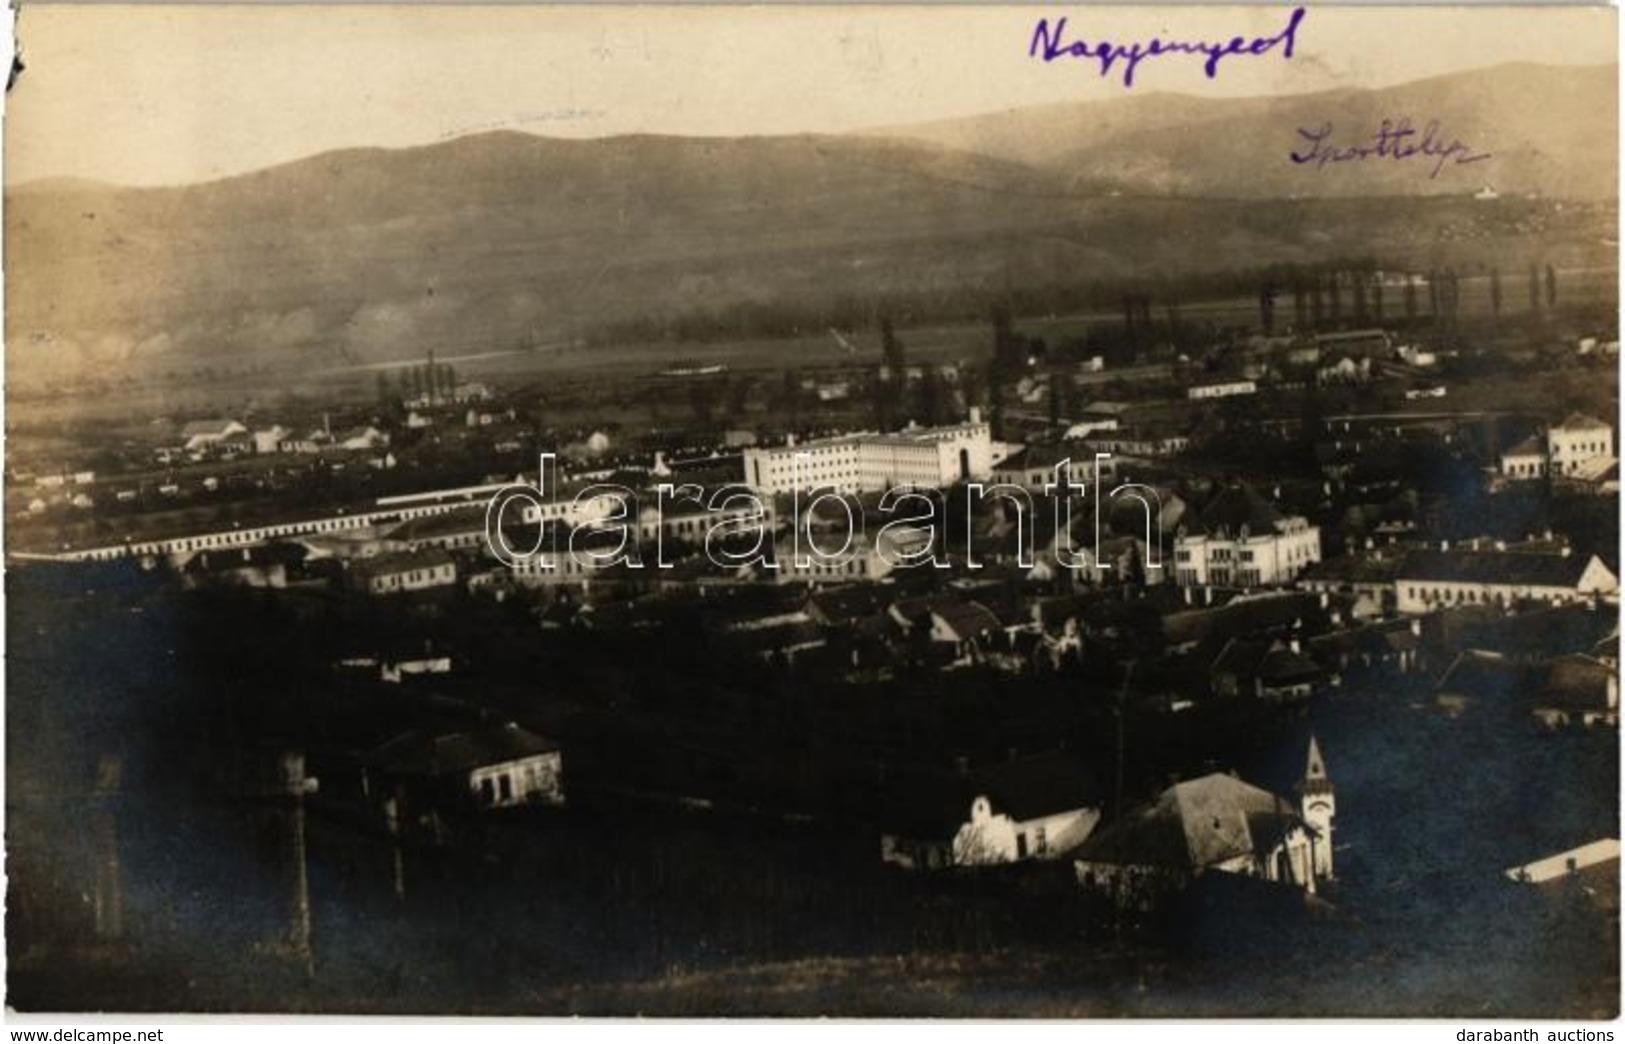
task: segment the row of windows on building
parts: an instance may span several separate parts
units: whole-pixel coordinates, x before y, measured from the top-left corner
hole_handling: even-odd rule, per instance
[[[1216,547],[1209,552],[1207,560],[1211,563],[1226,563],[1234,561],[1251,562],[1255,561],[1255,551],[1251,549],[1235,549]],[[1308,561],[1314,558],[1310,549],[1293,544],[1289,544],[1286,550],[1285,560],[1289,564]],[[1175,549],[1176,562],[1188,562],[1192,560],[1192,552],[1187,549]]]
[[[788,564],[790,569],[799,574],[810,574],[818,576],[862,576],[867,573],[865,557],[854,555],[846,560],[831,562],[825,559],[815,557],[803,559],[798,562],[792,557]]]
[[[554,790],[556,783],[556,774],[550,765],[532,762],[515,766],[511,769],[483,776],[476,782],[480,803],[487,807],[498,807],[515,803],[534,795]]]
[[[380,575],[373,579],[373,588],[378,589],[389,588],[453,578],[455,569],[449,565],[426,569],[410,570],[405,572]]]
[[[1505,605],[1509,596],[1506,590],[1493,591],[1488,588],[1471,587],[1465,588],[1450,586],[1427,586],[1407,585],[1407,598],[1425,603],[1440,602],[1460,602]]]
[[[1588,454],[1594,456],[1603,455],[1609,452],[1611,445],[1610,441],[1594,441],[1583,443],[1571,443],[1555,442],[1553,448],[1553,456],[1558,457],[1564,456],[1566,451],[1578,454]]]

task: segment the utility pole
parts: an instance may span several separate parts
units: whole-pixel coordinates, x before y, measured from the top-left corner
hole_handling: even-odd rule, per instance
[[[286,818],[289,855],[289,884],[292,895],[289,932],[285,941],[287,951],[299,961],[308,977],[314,977],[311,904],[308,875],[305,818],[305,798],[317,792],[318,779],[306,775],[304,755],[300,752],[291,751],[281,754],[278,767],[279,773],[272,795],[283,807]]]
[[[116,808],[121,789],[122,763],[120,757],[110,755],[101,758],[98,765],[93,820],[93,829],[97,861],[94,894],[95,933],[98,939],[105,941],[119,940],[124,933],[122,883]]]

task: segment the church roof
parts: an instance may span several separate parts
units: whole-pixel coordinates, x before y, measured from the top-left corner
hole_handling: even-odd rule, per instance
[[[1324,758],[1318,744],[1318,739],[1311,734],[1305,772],[1301,787],[1304,793],[1325,793],[1332,788],[1327,772]]]
[[[1154,802],[1128,813],[1121,822],[1092,836],[1077,852],[1079,861],[1155,867],[1173,871],[1197,872],[1217,864],[1269,849],[1293,827],[1302,823],[1292,802],[1224,773],[1215,773],[1168,787]]]
[[[1323,756],[1318,745],[1318,739],[1312,735],[1310,741],[1305,774],[1305,780],[1309,781],[1325,779],[1327,775]]]

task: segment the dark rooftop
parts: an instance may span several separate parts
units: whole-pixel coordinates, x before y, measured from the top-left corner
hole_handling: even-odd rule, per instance
[[[367,762],[394,774],[433,777],[463,774],[484,767],[501,764],[560,750],[558,743],[510,723],[468,731],[437,735],[420,732],[409,733],[388,742],[366,756]]]

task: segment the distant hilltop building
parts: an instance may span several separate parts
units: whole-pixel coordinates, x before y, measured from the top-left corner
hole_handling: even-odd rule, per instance
[[[1237,379],[1194,385],[1187,390],[1188,398],[1194,400],[1224,398],[1256,394],[1259,388],[1254,380]]]
[[[217,445],[233,437],[245,434],[248,430],[241,423],[229,418],[213,418],[190,422],[180,431],[184,450],[193,451]]]
[[[790,493],[795,490],[832,489],[846,493],[879,492],[895,488],[942,488],[964,480],[987,480],[992,468],[991,428],[974,408],[967,423],[936,427],[913,427],[894,433],[855,433],[798,443],[792,440],[781,446],[747,448],[743,453],[744,482],[756,492],[768,494]]]

